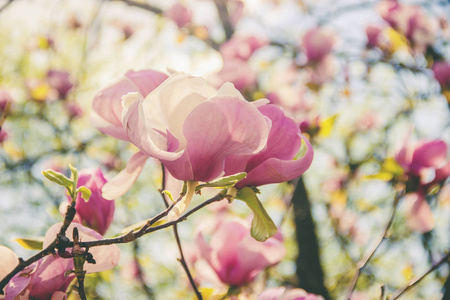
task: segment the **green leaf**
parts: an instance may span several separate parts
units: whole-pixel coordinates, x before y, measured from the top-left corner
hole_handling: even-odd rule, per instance
[[[19,243],[23,248],[31,250],[42,250],[43,248],[43,242],[44,238],[43,237],[40,237],[36,238],[18,238],[13,241],[15,241]]]
[[[90,198],[91,194],[91,192],[87,187],[83,186],[79,187],[76,191],[77,193],[81,193],[81,197],[86,201],[84,202],[88,202]]]
[[[73,182],[65,176],[62,174],[49,169],[50,170],[42,171],[42,173],[45,177],[51,181],[56,183],[60,185],[65,187],[70,190],[72,188]]]
[[[78,170],[73,166],[69,164],[69,167],[71,171],[72,175],[72,181],[74,184],[74,186],[77,186],[78,180]]]
[[[197,191],[204,187],[226,188],[228,188],[233,186],[239,181],[243,179],[247,176],[247,173],[243,172],[236,174],[216,179],[216,180],[211,181],[204,184],[199,185],[196,187],[196,191]]]
[[[138,230],[147,223],[147,220],[144,220],[139,222],[126,227],[127,228],[122,229],[119,233],[115,235],[115,237],[125,234],[133,230],[133,231],[137,231]],[[155,227],[163,224],[167,222],[167,220],[163,219],[164,220],[159,220],[152,225],[151,227]]]
[[[255,191],[248,187],[243,187],[245,188],[240,189],[237,195],[236,194],[236,199],[243,200],[252,211],[254,215],[251,226],[251,236],[257,240],[262,242],[273,236],[277,233],[277,228],[276,226],[262,205],[255,193]]]

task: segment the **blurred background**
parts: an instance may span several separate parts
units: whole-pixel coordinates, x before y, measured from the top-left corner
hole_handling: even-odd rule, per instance
[[[0,109],[2,113],[0,137],[0,242],[25,258],[35,253],[14,240],[23,237],[39,239],[51,225],[64,219],[58,208],[66,199],[63,189],[45,180],[41,172],[49,168],[67,174],[69,163],[80,169],[101,169],[107,178],[111,178],[125,167],[126,161],[137,150],[129,144],[102,134],[90,124],[91,106],[95,93],[130,70],[154,69],[168,74],[178,71],[204,77],[217,87],[230,80],[249,101],[265,98],[282,107],[297,123],[313,145],[315,156],[311,167],[298,181],[261,187],[261,200],[283,236],[287,254],[280,263],[265,270],[250,284],[242,288],[240,299],[250,299],[267,287],[281,286],[298,287],[327,298],[344,299],[357,269],[357,263],[383,234],[394,206],[396,210],[385,239],[360,275],[352,299],[379,299],[383,290],[389,295],[426,271],[450,250],[450,190],[447,175],[438,180],[436,170],[444,165],[434,166],[432,178],[423,183],[396,157],[402,147],[410,147],[424,141],[441,140],[449,146],[450,54],[450,1],[393,1],[187,0],[183,1],[115,0],[2,0],[0,6]],[[165,230],[146,236],[133,243],[121,245],[122,255],[120,265],[113,270],[87,276],[86,289],[88,299],[193,299],[194,295],[177,258],[179,254],[171,230]],[[154,216],[165,208],[159,192],[162,176],[159,162],[149,160],[133,188],[116,202],[114,221],[104,236],[111,237],[131,225]],[[196,235],[208,220],[223,211],[246,220],[252,217],[250,210],[236,200],[231,205],[203,210],[179,226],[182,243],[192,259],[191,267],[205,293],[224,295],[228,288],[201,275],[206,263],[201,261],[195,248]],[[407,299],[442,299],[445,285],[449,294],[449,264],[443,264],[403,297]],[[394,201],[395,190],[419,197],[412,203],[405,200]],[[448,167],[448,149],[447,145],[443,154]],[[197,205],[209,195],[194,198]]]

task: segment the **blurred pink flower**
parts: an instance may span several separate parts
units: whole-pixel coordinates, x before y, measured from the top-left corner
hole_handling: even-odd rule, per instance
[[[279,287],[275,288],[269,288],[267,289],[257,296],[256,300],[323,300],[324,297],[313,294],[307,293],[305,290],[297,288],[293,289],[287,289],[284,287]]]
[[[1,117],[1,113],[5,108],[7,104],[8,103],[12,103],[13,100],[10,94],[5,90],[0,89],[0,115]]]
[[[379,27],[380,26],[368,25],[365,30],[367,38],[367,45],[370,47],[378,47],[379,45],[379,41],[381,33],[382,35],[383,28]]]
[[[49,84],[50,87],[55,90],[57,94],[59,99],[64,99],[69,91],[73,86],[73,84],[71,80],[70,79],[70,75],[67,71],[57,70],[52,69],[47,72],[47,80]]]
[[[220,223],[208,243],[201,232],[198,234],[196,239],[200,254],[209,264],[223,283],[234,286],[242,286],[250,283],[263,270],[267,267],[276,264],[281,261],[285,254],[285,249],[283,245],[281,235],[278,234],[264,242],[259,242],[250,236],[250,226],[245,221],[237,220],[225,220]]]
[[[165,14],[167,17],[175,22],[179,28],[181,28],[185,26],[191,22],[192,18],[192,12],[183,5],[181,3],[177,2],[177,3],[173,5],[170,9],[165,12]]]
[[[301,42],[301,46],[304,50],[307,57],[309,63],[312,62],[317,62],[322,60],[331,53],[332,48],[336,42],[336,38],[334,33],[330,30],[318,27],[308,31],[304,36]]]
[[[5,128],[2,127],[0,130],[0,144],[1,144],[6,140],[8,139],[8,134]]]
[[[443,89],[447,87],[450,87],[450,63],[445,61],[440,61],[433,64],[432,69],[435,78],[439,83]]]
[[[256,36],[252,35],[248,36],[234,36],[220,47],[220,52],[224,59],[224,60],[231,59],[239,59],[245,61],[249,59],[254,52],[260,48],[265,46],[269,44],[268,39],[260,36]]]
[[[406,222],[409,229],[417,232],[424,233],[429,231],[433,229],[435,224],[433,215],[431,209],[422,193],[418,192],[416,193],[411,193],[407,194],[404,198],[406,218]]]
[[[77,103],[73,102],[66,102],[65,104],[65,108],[66,110],[72,118],[79,117],[83,115],[83,111],[81,107]]]
[[[268,126],[264,118],[252,103],[245,101],[240,93],[229,83],[223,85],[218,91],[206,82],[203,78],[190,76],[182,73],[178,73],[171,76],[143,99],[139,93],[131,93],[124,97],[124,109],[122,122],[129,140],[141,150],[128,161],[127,168],[103,188],[103,197],[110,199],[122,194],[129,189],[141,171],[144,162],[150,156],[160,160],[173,176],[177,179],[185,181],[209,181],[219,176],[223,172],[226,156],[233,154],[253,154],[262,150],[265,146],[268,134]]]
[[[233,26],[235,27],[240,20],[243,14],[244,8],[244,3],[240,0],[228,0],[227,2],[227,6],[229,14],[230,21]]]
[[[225,59],[223,65],[222,69],[217,73],[217,86],[221,86],[224,82],[231,82],[238,90],[242,91],[247,89],[251,90],[256,86],[257,80],[257,75],[255,71],[250,66],[247,61],[239,59]]]
[[[405,143],[395,157],[397,161],[402,167],[407,176],[420,178],[420,184],[425,185],[439,183],[446,179],[450,174],[450,162],[447,158],[447,146],[445,142],[441,140],[434,140],[430,141],[422,141],[415,144],[407,144]]]
[[[64,299],[66,289],[75,277],[74,275],[65,276],[65,272],[73,269],[73,259],[65,259],[58,256],[48,255],[29,266],[12,278],[5,288],[5,299],[36,299],[40,300],[53,299]],[[97,264],[85,264],[84,268],[88,273],[104,271],[112,268],[117,265],[120,255],[120,250],[117,246],[95,247],[90,250]],[[84,241],[88,241],[97,240],[103,238],[98,233],[79,224],[71,224],[67,231],[68,235],[73,232],[74,227],[78,227],[80,238]],[[44,239],[44,248],[48,246],[53,240],[61,227],[62,223],[59,223],[52,226],[47,232]],[[10,253],[7,258],[10,260],[12,256]]]
[[[115,209],[115,205],[114,201],[107,200],[102,197],[101,189],[107,181],[104,177],[100,168],[87,170],[82,170],[79,172],[78,187],[85,186],[91,190],[91,196],[88,202],[84,201],[79,193],[77,198],[75,207],[77,212],[74,221],[78,222],[86,226],[95,230],[102,235],[104,235],[111,223],[113,219]],[[64,207],[66,207],[70,203],[71,199],[67,194],[68,201]],[[64,214],[66,209],[62,210]]]
[[[293,120],[285,115],[283,111],[275,105],[267,104],[258,107],[259,112],[272,122],[266,148],[262,151],[256,154],[250,155],[231,155],[226,159],[225,166],[225,174],[229,175],[244,171],[248,173],[246,177],[235,185],[239,188],[246,186],[258,186],[273,183],[278,183],[288,181],[298,177],[306,171],[311,164],[313,157],[313,150],[308,140],[302,136],[298,124]],[[302,157],[295,159],[303,142],[306,146],[306,152]]]
[[[313,63],[309,69],[308,69],[310,77],[310,82],[316,85],[321,85],[333,78],[336,72],[336,60],[334,56],[330,54],[326,56],[322,59]]]
[[[413,5],[404,4],[394,0],[387,0],[378,2],[377,9],[383,19],[391,25],[395,29],[404,35],[411,43],[416,52],[424,53],[427,47],[428,46],[434,44],[435,34],[437,27],[437,23],[425,15],[421,7]]]
[[[123,96],[130,92],[139,92],[144,97],[153,90],[160,84],[167,79],[167,75],[157,71],[151,70],[134,71],[129,70],[122,78],[111,83],[96,94],[93,101],[93,112],[91,117],[91,121],[94,127],[95,127],[103,133],[119,139],[128,141],[128,138],[126,134],[121,121],[123,108],[122,103],[122,96]]]

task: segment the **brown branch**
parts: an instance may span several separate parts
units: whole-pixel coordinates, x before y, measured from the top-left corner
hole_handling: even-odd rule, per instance
[[[397,207],[398,207],[398,203],[400,199],[404,193],[403,187],[400,191],[397,191],[394,200],[392,207],[392,211],[383,232],[383,234],[369,251],[366,252],[366,255],[361,258],[357,263],[357,269],[355,274],[352,279],[347,291],[346,295],[347,295],[345,299],[350,299],[353,292],[355,288],[360,275],[363,269],[364,269],[379,247],[384,239],[387,237],[390,228],[393,222]]]
[[[435,264],[426,272],[421,276],[409,282],[407,286],[400,290],[395,293],[392,299],[393,300],[397,299],[404,294],[408,290],[416,285],[422,280],[429,274],[439,267],[441,265],[449,261],[450,257],[450,249],[449,251],[440,261]],[[446,297],[442,298],[445,299],[445,298]]]
[[[128,5],[128,6],[132,6],[136,7],[152,12],[156,14],[161,14],[164,12],[159,8],[155,7],[148,4],[134,1],[130,0],[118,0],[116,1],[122,2]],[[111,2],[116,0],[110,0]]]
[[[133,257],[134,261],[136,264],[137,272],[137,276],[139,280],[144,291],[150,300],[155,298],[154,293],[152,289],[146,282],[143,270],[141,264],[140,264],[138,255],[139,249],[139,244],[137,240],[133,244]]]
[[[0,12],[1,12],[13,2],[15,0],[9,0],[1,7],[0,8]]]
[[[224,30],[226,38],[226,41],[230,39],[234,32],[234,30],[232,24],[231,24],[229,15],[227,7],[227,1],[225,0],[213,0],[214,3],[217,9],[220,20],[221,20],[222,26]]]

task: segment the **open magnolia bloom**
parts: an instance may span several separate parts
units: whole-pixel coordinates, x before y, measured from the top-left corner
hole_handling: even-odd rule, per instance
[[[65,291],[75,277],[74,275],[65,276],[66,271],[74,270],[73,259],[69,258],[62,258],[58,256],[48,255],[27,267],[13,277],[5,288],[5,299],[65,299]],[[108,270],[116,266],[120,257],[120,251],[118,247],[114,245],[107,246],[95,247],[89,250],[96,261],[96,264],[84,263],[84,269],[89,273],[98,272]],[[70,236],[75,227],[78,229],[80,238],[83,242],[101,239],[103,237],[96,232],[79,224],[73,223],[67,228],[67,235]],[[61,227],[62,223],[58,223],[49,228],[45,236],[43,247],[47,247],[55,238]],[[3,254],[2,248],[0,248],[0,254]],[[11,257],[11,253],[7,257]]]
[[[126,167],[118,176],[107,183],[103,189],[103,196],[108,199],[116,198],[126,192],[131,186],[141,171],[146,159],[151,156],[161,161],[173,177],[179,180],[195,182],[201,181],[205,182],[216,178],[223,174],[225,159],[232,154],[250,155],[260,152],[266,144],[270,126],[268,121],[258,110],[255,105],[244,100],[238,91],[229,83],[224,84],[218,91],[201,77],[193,77],[183,73],[175,73],[144,98],[139,93],[130,93],[123,97],[123,109],[122,122],[128,138],[140,151],[131,158]]]

